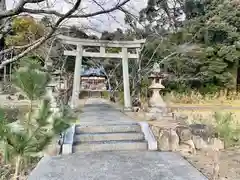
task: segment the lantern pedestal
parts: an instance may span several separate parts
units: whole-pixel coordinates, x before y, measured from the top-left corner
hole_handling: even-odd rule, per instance
[[[54,97],[53,92],[53,90],[56,85],[57,84],[52,83],[48,85],[47,88],[47,95],[50,99],[51,106],[51,110],[55,113],[57,113],[59,110],[56,100]]]

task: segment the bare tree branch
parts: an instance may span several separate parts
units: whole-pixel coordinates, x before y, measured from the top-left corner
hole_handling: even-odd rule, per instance
[[[60,17],[64,17],[65,15],[65,14],[57,12],[58,11],[52,10],[37,9],[33,9],[25,8],[24,6],[29,3],[38,3],[46,1],[44,0],[20,0],[18,4],[17,4],[15,8],[5,11],[0,12],[0,20],[5,18],[9,17],[23,13],[40,14],[50,15],[54,15]],[[125,5],[126,3],[130,1],[131,0],[126,0],[120,3],[119,1],[114,7],[107,9],[103,10],[92,13],[83,14],[79,15],[75,14],[75,15],[72,14],[66,18],[85,18],[99,15],[107,13],[109,13],[118,9]]]
[[[13,16],[21,13],[25,5],[29,3],[38,3],[46,1],[44,0],[20,0],[16,6],[15,8],[8,10],[0,12],[0,20],[4,18]]]
[[[52,28],[50,32],[45,36],[36,41],[35,42],[35,43],[19,54],[13,58],[5,60],[0,64],[0,69],[1,69],[6,65],[15,61],[23,57],[31,51],[37,48],[45,42],[50,38],[51,38],[54,33],[57,29],[57,28],[62,22],[63,21],[71,15],[77,10],[81,3],[81,0],[77,0],[77,1],[73,7],[73,8],[68,11],[65,15],[58,19],[58,20]],[[35,0],[30,0],[33,1]]]
[[[19,0],[18,4],[13,8],[13,9],[0,12],[0,20],[3,19],[14,17],[14,16],[25,12],[25,13],[40,14],[48,14],[55,15],[59,17],[58,21],[52,26],[50,31],[46,35],[32,43],[22,46],[15,46],[5,50],[1,51],[0,50],[0,55],[6,54],[7,53],[12,52],[15,50],[21,50],[22,52],[15,56],[8,59],[2,61],[0,65],[0,69],[1,69],[6,65],[10,63],[14,62],[23,57],[33,50],[34,50],[43,44],[50,38],[53,36],[57,29],[63,22],[65,19],[72,18],[87,18],[103,14],[109,13],[118,9],[119,9],[128,2],[131,0],[125,0],[122,2],[118,1],[118,3],[113,7],[106,9],[102,8],[102,10],[96,12],[84,14],[75,14],[78,12],[76,12],[79,8],[82,1],[81,0],[77,0],[72,9],[71,9],[65,14],[52,10],[36,9],[29,9],[24,7],[26,4],[31,3],[37,3],[46,2],[46,0]]]
[[[107,9],[103,9],[103,10],[92,13],[83,14],[79,15],[78,14],[72,15],[71,15],[67,18],[86,18],[99,15],[109,13],[118,9],[125,5],[126,3],[130,1],[131,0],[126,0],[121,3],[116,4],[114,7]],[[25,12],[33,14],[45,14],[54,15],[59,17],[63,17],[65,15],[54,10],[35,9],[33,9],[23,8],[23,12]],[[1,13],[0,16],[1,18]]]
[[[36,41],[33,41],[35,42],[26,45],[20,46],[15,46],[8,49],[7,49],[0,51],[0,55],[6,54],[14,50],[19,49],[24,49],[29,47],[36,43]]]
[[[95,0],[91,0],[96,4],[98,5],[96,6],[98,6],[104,11],[106,11],[106,9],[99,3]],[[115,21],[120,24],[121,24],[114,16],[109,13],[107,14]],[[121,6],[120,8],[118,8],[120,11]],[[119,3],[118,1],[117,5]]]

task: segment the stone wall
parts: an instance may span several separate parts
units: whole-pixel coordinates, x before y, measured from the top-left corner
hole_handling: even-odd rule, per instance
[[[224,149],[224,144],[218,137],[217,139],[217,134],[215,133],[213,128],[202,124],[192,124],[188,126],[186,125],[178,125],[175,127],[168,127],[152,125],[150,126],[156,139],[158,143],[158,149],[161,151],[178,151],[186,153],[191,153],[193,154],[197,151],[195,150],[206,151],[212,150],[216,151]]]

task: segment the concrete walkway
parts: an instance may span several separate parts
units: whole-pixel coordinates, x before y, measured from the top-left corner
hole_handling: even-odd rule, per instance
[[[29,180],[208,180],[204,176],[189,164],[188,162],[178,155],[174,153],[162,152],[96,152],[92,153],[79,153],[65,156],[53,157],[42,162],[33,172]]]
[[[208,179],[179,155],[175,153],[150,151],[114,151],[112,152],[94,152],[76,153],[69,155],[65,155],[54,157],[47,157],[43,158],[31,174],[28,180],[206,180]],[[87,102],[80,117],[80,124],[87,124],[95,123],[103,124],[110,124],[133,123],[131,119],[102,100],[96,99],[89,99]]]
[[[97,125],[96,124],[102,125],[103,124],[123,124],[136,122],[129,117],[125,115],[121,112],[112,106],[107,100],[98,98],[91,98],[85,102],[85,105],[83,109],[83,113],[80,114],[80,121],[79,121],[81,125],[93,124]]]

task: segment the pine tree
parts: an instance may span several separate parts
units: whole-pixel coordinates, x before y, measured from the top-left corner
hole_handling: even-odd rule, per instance
[[[33,156],[44,150],[51,142],[56,135],[65,130],[70,126],[71,118],[66,111],[62,112],[61,115],[56,116],[55,117],[51,111],[51,107],[50,100],[46,96],[46,87],[50,80],[49,75],[45,72],[40,72],[39,67],[36,63],[31,63],[20,68],[15,73],[13,81],[14,85],[30,100],[29,106],[28,113],[23,119],[19,119],[18,124],[16,129],[8,124],[6,119],[5,119],[3,110],[0,110],[0,139],[5,145],[6,150],[4,155],[10,154],[15,159],[11,159],[15,162],[15,174],[14,179],[17,179],[19,172],[21,168],[22,159]],[[39,110],[34,110],[33,105],[33,100],[40,100],[42,103]]]

